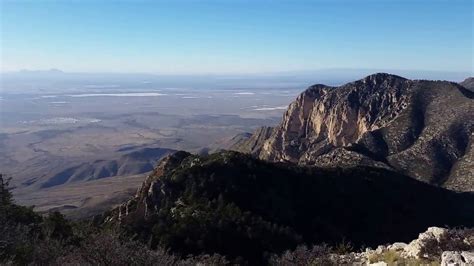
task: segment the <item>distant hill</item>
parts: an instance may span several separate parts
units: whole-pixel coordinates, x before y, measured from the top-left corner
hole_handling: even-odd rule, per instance
[[[159,159],[176,151],[173,150],[162,148],[145,148],[122,155],[120,158],[113,160],[99,160],[88,163],[84,163],[66,168],[50,175],[42,178],[40,188],[46,188],[73,182],[93,180],[109,177],[118,176],[125,176],[145,173],[152,171]]]
[[[380,73],[337,87],[333,87],[319,84],[311,86],[305,91],[290,105],[281,122],[268,138],[260,129],[246,142],[239,141],[231,149],[248,152],[262,159],[279,162],[289,161],[303,165],[326,167],[347,167],[361,165],[380,167],[396,171],[422,181],[460,191],[474,191],[474,93],[462,86],[470,86],[472,79],[459,84],[443,81],[411,80],[389,74]]]
[[[334,244],[349,241],[357,247],[364,245],[372,246],[395,241],[409,241],[430,226],[440,225],[459,226],[474,226],[474,193],[457,193],[432,186],[386,169],[359,166],[355,167],[326,169],[301,167],[290,164],[278,164],[262,161],[238,152],[222,152],[203,157],[183,152],[178,152],[162,159],[152,174],[146,179],[134,198],[111,211],[102,218],[105,223],[119,223],[131,233],[154,247],[160,245],[182,254],[220,253],[230,258],[242,257],[254,263],[261,263],[264,254],[281,252],[303,244],[325,243]]]

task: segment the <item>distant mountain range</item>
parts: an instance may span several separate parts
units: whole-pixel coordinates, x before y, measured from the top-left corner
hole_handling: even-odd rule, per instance
[[[171,88],[220,89],[245,88],[304,88],[316,81],[320,83],[332,85],[339,85],[363,76],[379,71],[399,73],[411,78],[436,79],[441,79],[453,81],[460,81],[470,73],[462,72],[451,72],[420,70],[361,69],[341,68],[322,69],[299,71],[287,71],[264,73],[230,74],[164,74],[142,73],[104,73],[70,72],[57,69],[43,70],[26,70],[6,72],[1,72],[2,82],[2,92],[7,93],[31,93],[57,90],[61,86],[59,92],[63,92],[71,87],[79,88],[84,85],[93,84],[101,85],[114,84],[123,89],[135,87]],[[32,89],[31,84],[35,84]]]
[[[276,162],[290,162],[302,165],[325,167],[347,167],[361,165],[390,169],[428,183],[459,191],[474,191],[474,95],[472,91],[473,79],[469,78],[460,84],[443,81],[411,80],[388,74],[380,73],[337,87],[322,85],[313,85],[305,91],[289,106],[280,125],[274,128],[262,128],[246,138],[240,136],[231,149],[252,154],[259,158]]]
[[[41,188],[47,188],[68,183],[72,183],[80,181],[88,181],[109,177],[135,175],[136,174],[142,174],[153,170],[158,160],[176,151],[164,148],[143,148],[121,155],[118,159],[106,160],[99,160],[92,162],[81,163],[76,165],[72,165],[66,168],[58,168],[62,170],[41,176],[41,179],[35,180],[35,184]]]

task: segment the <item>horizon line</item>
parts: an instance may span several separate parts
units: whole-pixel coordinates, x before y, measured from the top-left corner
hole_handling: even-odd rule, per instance
[[[474,75],[474,70],[444,70],[422,69],[416,69],[376,68],[362,68],[340,67],[334,67],[330,68],[319,68],[311,69],[289,70],[268,71],[262,72],[193,72],[171,73],[166,72],[126,71],[70,71],[57,68],[41,69],[29,69],[7,70],[0,70],[0,74],[54,74],[52,73],[61,74],[93,74],[95,75],[100,74],[104,75],[117,74],[140,75],[165,76],[223,76],[227,75],[234,76],[248,76],[293,74],[309,74],[312,72],[335,71],[369,71],[373,73],[389,73],[406,72],[433,73],[456,74],[463,74]]]

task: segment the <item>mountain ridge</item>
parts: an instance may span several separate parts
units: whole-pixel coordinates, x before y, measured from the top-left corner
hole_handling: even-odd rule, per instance
[[[467,89],[474,92],[474,77],[469,77],[467,78],[463,81],[459,83],[461,85]]]
[[[300,164],[329,167],[334,166],[354,165],[360,162],[365,165],[387,168],[395,170],[422,181],[460,191],[474,191],[474,156],[473,152],[474,108],[474,93],[456,83],[444,81],[411,80],[398,76],[385,73],[377,73],[356,81],[337,87],[319,84],[311,86],[297,97],[290,105],[284,115],[281,123],[274,129],[272,134],[251,151],[241,148],[249,143],[235,144],[232,149],[250,153],[259,158],[271,161],[288,161]],[[261,138],[257,130],[254,138]]]
[[[175,252],[186,254],[199,254],[203,252],[218,253],[233,259],[240,256],[253,263],[258,263],[267,253],[279,253],[303,244],[309,245],[320,243],[336,244],[346,239],[358,247],[363,245],[375,247],[380,244],[397,241],[407,241],[434,225],[474,226],[473,207],[474,193],[458,193],[426,184],[387,169],[358,166],[350,168],[323,168],[298,166],[290,163],[275,163],[264,161],[242,153],[226,151],[204,156],[200,156],[181,151],[163,158],[153,172],[147,177],[134,197],[98,219],[107,225],[119,224],[129,232],[152,246],[163,245]]]
[[[106,160],[102,159],[91,161],[86,160],[77,162],[71,162],[55,158],[47,162],[53,164],[53,167],[47,168],[42,168],[32,175],[30,179],[23,181],[19,186],[30,189],[44,189],[66,184],[95,180],[116,176],[126,176],[146,173],[153,170],[158,160],[171,153],[175,152],[175,150],[164,148],[140,148],[121,154],[116,158]],[[32,162],[36,164],[45,163],[37,160]]]

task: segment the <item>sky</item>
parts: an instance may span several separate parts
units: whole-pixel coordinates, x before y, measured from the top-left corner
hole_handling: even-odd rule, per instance
[[[261,73],[339,68],[402,69],[473,73],[473,0],[341,0],[283,1],[235,0],[113,1],[71,0],[57,1],[37,0],[33,1],[15,0],[0,0],[1,24],[1,71],[32,70],[55,68],[71,72],[116,72],[173,74],[228,73]]]

